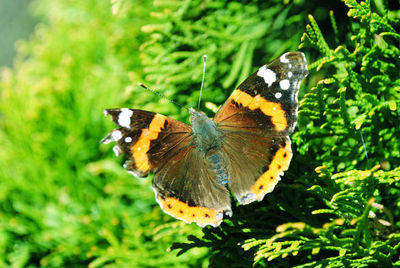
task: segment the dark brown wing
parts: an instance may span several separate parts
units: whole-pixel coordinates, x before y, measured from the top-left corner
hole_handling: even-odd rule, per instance
[[[164,211],[169,214],[188,223],[194,222],[203,227],[207,225],[217,226],[222,222],[224,213],[231,216],[230,197],[227,188],[217,183],[215,179],[217,175],[214,170],[210,168],[203,155],[199,150],[195,150],[190,141],[173,152],[156,172],[153,181],[153,188],[156,194],[156,199]]]
[[[171,150],[180,144],[185,141],[190,140],[191,136],[191,130],[190,126],[178,121],[160,114],[141,110],[122,108],[120,109],[109,109],[105,110],[105,114],[111,115],[113,120],[119,127],[108,134],[102,141],[104,143],[115,141],[118,143],[114,147],[114,152],[118,155],[122,153],[126,154],[128,158],[124,165],[125,168],[136,176],[141,177],[147,176],[149,172],[155,170],[164,160],[165,155]]]
[[[271,191],[279,180],[280,175],[288,168],[292,154],[291,152],[289,135],[293,132],[296,123],[298,104],[297,97],[301,80],[308,74],[306,60],[304,54],[300,52],[289,52],[276,59],[269,64],[263,66],[240,85],[232,94],[217,113],[214,119],[224,136],[222,146],[229,164],[229,186],[239,202],[246,204],[256,200],[262,200],[265,194]]]
[[[210,170],[202,156],[194,148],[192,137],[192,130],[190,126],[162,115],[146,111],[122,108],[123,109],[107,109],[104,114],[110,114],[115,122],[119,127],[108,134],[101,142],[106,143],[115,141],[119,144],[113,147],[117,155],[124,153],[129,157],[124,166],[133,175],[142,177],[147,176],[150,171],[154,172],[153,186],[157,201],[165,212],[179,219],[184,220],[189,223],[194,222],[202,226],[209,225],[218,226],[222,220],[223,212],[230,213],[230,201],[229,194],[226,188],[216,183],[214,171]]]
[[[281,174],[288,169],[292,155],[289,138],[283,136],[267,137],[240,133],[228,132],[223,144],[223,150],[226,156],[227,163],[228,168],[229,186],[232,192],[241,204],[247,204],[257,200],[261,201],[265,195],[273,190],[275,185],[279,182]]]

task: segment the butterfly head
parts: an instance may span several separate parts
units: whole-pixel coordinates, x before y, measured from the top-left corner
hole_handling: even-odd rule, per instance
[[[190,120],[192,124],[193,119],[194,121],[196,117],[197,118],[203,115],[205,116],[206,115],[202,112],[198,111],[191,107],[189,108],[189,112],[191,116]]]
[[[203,125],[209,125],[209,127],[211,127],[215,128],[215,123],[204,114],[203,112],[197,111],[193,108],[189,108],[189,111],[191,115],[190,120],[193,130],[197,129]],[[198,131],[194,131],[195,133]]]

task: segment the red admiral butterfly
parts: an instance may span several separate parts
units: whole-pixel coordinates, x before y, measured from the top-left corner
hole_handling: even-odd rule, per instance
[[[123,166],[136,177],[146,177],[150,171],[154,172],[153,187],[157,201],[165,212],[188,223],[195,222],[201,226],[209,225],[218,226],[222,221],[224,215],[232,216],[229,189],[240,204],[248,204],[256,200],[261,201],[265,195],[273,190],[283,172],[287,170],[292,156],[290,136],[296,124],[298,104],[297,97],[301,81],[308,74],[305,56],[300,52],[288,52],[268,64],[261,67],[238,87],[221,107],[213,119],[209,119],[205,114],[190,108],[191,126],[160,114],[141,110],[123,108],[105,110],[105,115],[110,114],[113,120],[119,127],[108,134],[102,141],[103,143],[118,142],[114,149],[117,155],[124,153],[129,157]]]

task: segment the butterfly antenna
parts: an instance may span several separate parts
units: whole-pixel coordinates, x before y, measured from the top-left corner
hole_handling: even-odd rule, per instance
[[[185,107],[171,99],[170,99],[167,97],[158,92],[151,89],[144,85],[145,84],[139,83],[139,87],[140,85],[141,87],[150,91],[161,98],[163,98],[176,105],[187,110],[189,110],[189,109]]]
[[[206,63],[207,55],[203,55],[203,73],[201,85],[199,99],[198,106],[198,110],[200,109],[200,105],[202,93],[204,84],[205,76],[205,71]]]

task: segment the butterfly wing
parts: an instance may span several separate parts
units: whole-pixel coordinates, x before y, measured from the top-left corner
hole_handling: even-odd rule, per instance
[[[289,136],[293,131],[296,123],[298,104],[297,97],[301,80],[308,74],[306,60],[304,54],[300,52],[288,52],[268,64],[263,66],[242,83],[232,94],[217,113],[214,119],[224,136],[222,147],[228,163],[229,187],[240,203],[244,204],[263,199],[264,195],[273,190],[284,171],[288,168],[292,155]]]
[[[169,214],[188,223],[195,222],[200,226],[204,227],[206,225],[218,226],[222,221],[224,213],[230,216],[231,214],[229,193],[226,187],[217,183],[215,179],[217,175],[214,170],[210,168],[199,150],[195,150],[190,142],[175,151],[173,155],[167,159],[159,169],[155,173],[153,181],[153,188],[156,194],[156,199],[164,211]]]
[[[230,201],[229,194],[226,188],[216,183],[213,178],[215,177],[214,171],[209,169],[205,160],[194,148],[193,142],[192,129],[189,125],[159,114],[141,110],[123,108],[105,110],[105,114],[111,115],[113,120],[119,127],[108,134],[101,142],[105,143],[116,141],[114,149],[117,155],[124,153],[129,157],[124,166],[129,172],[138,177],[146,177],[150,171],[154,171],[153,186],[157,201],[165,212],[179,219],[184,220],[189,223],[194,222],[202,226],[209,225],[217,226],[222,220],[223,212],[230,213]]]
[[[148,173],[158,167],[163,161],[164,155],[170,150],[182,142],[189,139],[191,130],[190,126],[168,117],[155,113],[141,110],[123,108],[119,109],[109,109],[105,110],[105,115],[111,115],[113,120],[119,127],[110,132],[101,142],[108,143],[114,141],[118,142],[113,149],[118,156],[123,153],[128,156],[128,160],[125,162],[124,166],[129,172],[138,177],[146,177]]]

